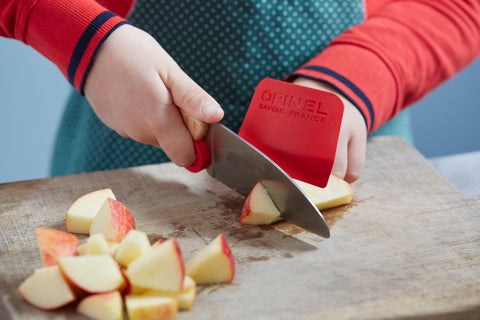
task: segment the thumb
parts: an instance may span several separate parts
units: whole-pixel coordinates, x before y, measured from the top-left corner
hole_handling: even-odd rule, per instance
[[[216,100],[205,91],[177,66],[169,70],[169,75],[167,78],[166,85],[170,90],[174,104],[185,111],[196,119],[208,123],[214,123],[219,121],[223,118],[224,112]]]

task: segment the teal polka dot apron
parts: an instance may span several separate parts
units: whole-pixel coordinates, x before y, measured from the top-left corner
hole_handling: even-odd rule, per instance
[[[225,116],[222,122],[233,130],[238,132],[256,85],[265,77],[281,79],[323,50],[332,39],[346,29],[361,22],[364,16],[363,0],[338,1],[328,0],[311,1],[251,0],[236,1],[204,0],[171,1],[167,0],[138,0],[134,11],[129,20],[136,26],[150,33],[177,62],[187,74],[215,98],[225,110]],[[149,164],[169,161],[168,157],[159,149],[121,137],[101,123],[88,104],[87,100],[76,92],[72,92],[60,126],[52,163],[52,175],[60,175]]]

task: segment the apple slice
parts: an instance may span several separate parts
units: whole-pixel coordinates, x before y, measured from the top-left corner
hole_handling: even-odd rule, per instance
[[[316,206],[319,210],[331,208],[336,207],[347,204],[351,201],[354,193],[352,188],[350,184],[344,180],[335,175],[331,174],[326,187],[322,188],[297,180],[294,180],[302,190]]]
[[[177,292],[159,290],[137,287],[132,287],[131,294],[143,295],[154,296],[159,296],[175,298],[178,304],[178,308],[181,310],[189,310],[192,308],[193,304],[196,294],[196,283],[192,278],[187,275],[185,277],[182,290]]]
[[[76,255],[77,251],[78,241],[76,236],[67,232],[59,230],[48,228],[36,228],[35,230],[41,256],[42,260],[44,266],[51,266],[56,265],[57,257],[72,256]]]
[[[49,310],[55,309],[63,306],[75,300],[76,296],[61,273],[58,266],[50,266],[36,269],[33,274],[29,277],[19,286],[18,291],[25,300],[32,305],[40,309]]]
[[[155,320],[159,319],[166,320],[177,319],[178,309],[177,302],[175,299],[167,297],[149,296],[142,296],[128,295],[125,299],[126,308],[129,320]]]
[[[258,182],[247,197],[244,203],[241,214],[240,222],[246,224],[255,224],[259,225],[264,224],[270,224],[275,222],[281,220],[281,214],[273,202],[264,186],[263,186],[261,182]]]
[[[93,221],[95,216],[107,198],[117,199],[110,188],[104,188],[106,189],[97,190],[86,194],[77,199],[70,207],[67,211],[66,220],[66,229],[68,232],[84,234],[89,234],[89,228]]]
[[[94,234],[88,238],[86,242],[79,244],[77,248],[77,254],[82,255],[109,254],[113,256],[115,252],[116,247],[118,244],[112,241],[106,241],[102,234]]]
[[[123,320],[123,302],[121,294],[117,291],[111,291],[113,292],[102,293],[88,296],[81,300],[77,307],[77,312],[88,317],[93,319],[104,320]]]
[[[157,246],[153,247],[146,253],[129,264],[125,273],[128,278],[131,285],[158,290],[175,291],[181,291],[183,287],[183,283],[185,275],[184,261],[176,240],[174,238],[168,240]]]
[[[122,274],[117,264],[111,256],[107,254],[102,255],[87,255],[71,257],[63,257],[58,259],[58,264],[63,274],[72,285],[84,292],[91,293],[101,293],[121,289],[126,285]]]
[[[86,255],[87,253],[88,245],[85,241],[84,243],[78,244],[77,251],[77,255]]]
[[[223,234],[220,234],[210,243],[187,262],[185,266],[187,275],[193,278],[197,284],[229,283],[233,282],[235,271],[235,265],[233,256],[229,246]]]
[[[87,239],[86,243],[87,245],[85,254],[91,255],[110,254],[111,251],[108,243],[103,235],[104,234],[93,234]]]
[[[126,267],[133,261],[150,250],[151,248],[149,240],[147,234],[144,232],[132,229],[118,245],[114,256],[116,261],[121,265]]]
[[[130,230],[135,229],[135,224],[134,219],[129,209],[119,201],[111,198],[107,198],[95,217],[90,227],[90,235],[100,233],[108,240],[112,240],[118,243],[123,239]]]

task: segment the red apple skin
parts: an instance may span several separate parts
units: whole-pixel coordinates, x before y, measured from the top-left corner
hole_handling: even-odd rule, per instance
[[[252,210],[251,209],[250,203],[251,197],[251,192],[247,197],[245,201],[241,212],[240,221],[241,221],[245,218],[250,214]]]
[[[152,244],[152,247],[155,247],[160,245],[165,241],[161,238],[159,239]]]
[[[174,237],[173,240],[172,238],[173,242],[177,257],[178,257],[178,260],[181,267],[181,270],[182,280],[185,276],[185,264],[183,258],[183,256],[177,241]],[[183,290],[183,281],[180,289],[181,290]]]
[[[223,234],[220,234],[220,235],[222,250],[224,254],[228,259],[230,264],[231,274],[230,283],[234,281],[233,280],[235,275],[235,265],[233,255],[226,239]]]
[[[112,227],[115,233],[116,237],[114,241],[118,243],[125,237],[130,230],[136,228],[135,223],[133,216],[128,208],[120,202],[112,198],[108,198],[108,202],[110,207]]]
[[[41,227],[35,229],[40,252],[44,266],[52,266],[56,265],[58,256],[59,257],[73,256],[77,254],[78,240],[76,236],[67,232],[59,230],[48,228],[39,228]]]

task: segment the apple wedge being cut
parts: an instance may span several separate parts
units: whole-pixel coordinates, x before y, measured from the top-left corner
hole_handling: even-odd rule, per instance
[[[229,246],[223,234],[220,234],[210,243],[187,262],[185,267],[187,275],[193,278],[197,284],[231,283],[233,281],[235,273],[235,265],[233,256]]]
[[[298,180],[294,180],[300,188],[319,210],[332,208],[347,204],[352,200],[353,194],[353,190],[348,182],[334,175],[330,175],[327,186],[324,189]],[[281,214],[274,204],[267,191],[260,181],[254,187],[246,199],[243,206],[240,218],[240,223],[259,225],[271,224],[277,221],[281,220]]]
[[[350,184],[344,180],[335,175],[331,174],[326,187],[322,188],[298,180],[294,180],[302,190],[308,197],[316,206],[319,210],[332,208],[347,204],[351,201],[354,193],[352,188]]]
[[[111,189],[105,188],[88,193],[77,199],[70,207],[67,211],[66,220],[66,229],[68,232],[84,234],[89,234],[89,229],[97,213],[107,198],[116,199]]]
[[[48,228],[36,228],[35,230],[38,244],[42,260],[44,266],[51,266],[56,265],[57,259],[58,257],[73,256],[77,254],[78,241],[76,236],[67,232],[59,230]]]
[[[176,299],[180,310],[189,310],[192,308],[193,304],[196,294],[196,283],[192,278],[187,275],[185,277],[182,290],[177,292],[169,291],[156,290],[147,288],[133,287],[130,294],[153,296],[157,296],[170,297]]]
[[[132,229],[118,245],[114,256],[116,261],[122,266],[126,267],[133,261],[147,252],[151,249],[151,246],[147,234],[144,232]]]
[[[113,292],[102,293],[88,296],[81,300],[77,307],[77,312],[86,316],[92,319],[103,320],[123,320],[123,300],[121,294],[117,291],[111,291]]]
[[[183,288],[183,283],[185,275],[185,269],[182,254],[176,240],[172,238],[157,246],[153,247],[147,252],[129,264],[125,273],[131,285],[146,288],[169,291],[181,291]]]
[[[90,235],[100,233],[104,235],[105,239],[114,241],[118,243],[123,239],[130,230],[135,229],[135,224],[134,219],[129,209],[119,201],[111,198],[107,198],[96,215],[90,227]]]
[[[25,300],[32,305],[38,308],[46,310],[52,310],[63,306],[75,300],[76,296],[61,273],[58,266],[50,266],[36,269],[33,274],[29,277],[19,286],[18,291]]]
[[[73,286],[84,292],[91,293],[102,293],[122,289],[125,285],[124,279],[118,265],[110,255],[107,254],[103,255],[88,255],[58,258],[58,264],[62,273]]]
[[[281,214],[273,202],[267,191],[264,187],[261,182],[258,182],[247,197],[244,203],[241,214],[240,222],[246,224],[254,224],[259,225],[266,224],[270,224],[275,222],[281,220]]]
[[[165,320],[177,319],[178,309],[177,303],[174,298],[153,296],[146,296],[126,295],[125,301],[128,317],[129,320],[156,320],[160,319]]]

